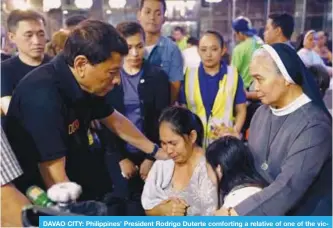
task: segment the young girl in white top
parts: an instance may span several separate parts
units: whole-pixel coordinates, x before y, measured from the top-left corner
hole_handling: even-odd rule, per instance
[[[207,148],[206,155],[209,176],[219,186],[220,196],[220,202],[221,208],[233,208],[241,202],[254,194],[261,191],[267,184],[263,178],[258,174],[254,167],[251,154],[242,141],[235,137],[230,136],[226,136],[215,141]],[[218,215],[218,211],[214,214]]]

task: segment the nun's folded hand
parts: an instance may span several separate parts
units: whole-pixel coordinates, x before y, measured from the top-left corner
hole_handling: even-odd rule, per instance
[[[214,134],[215,138],[219,138],[227,136],[231,136],[241,139],[241,136],[239,132],[234,128],[226,127],[227,126],[223,126],[221,127],[214,127],[213,130],[213,136]]]

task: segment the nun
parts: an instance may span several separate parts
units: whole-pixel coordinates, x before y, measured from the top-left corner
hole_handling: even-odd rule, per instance
[[[254,53],[250,67],[250,73],[255,81],[255,89],[259,98],[263,104],[256,112],[251,123],[248,143],[254,158],[256,171],[270,184],[261,191],[253,195],[232,208],[222,208],[216,212],[216,215],[254,215],[258,216],[267,215],[332,215],[332,165],[331,161],[332,143],[332,119],[324,103],[314,80],[295,51],[286,44],[279,43],[271,46],[265,44]]]
[[[316,45],[315,37],[316,35],[316,31],[314,30],[310,30],[300,35],[297,40],[296,49],[299,56],[307,67],[310,67],[314,65],[321,65],[326,68],[327,71],[332,78],[332,67],[328,66],[326,66],[323,60],[319,55],[314,49]]]

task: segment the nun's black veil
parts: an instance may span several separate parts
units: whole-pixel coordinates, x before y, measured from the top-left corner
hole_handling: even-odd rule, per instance
[[[332,117],[324,103],[318,87],[316,83],[312,74],[308,70],[302,61],[297,54],[296,51],[287,45],[282,43],[277,43],[270,46],[276,51],[285,67],[289,75],[295,83],[301,86],[305,94],[311,99],[314,104],[325,112],[329,117],[332,121]]]

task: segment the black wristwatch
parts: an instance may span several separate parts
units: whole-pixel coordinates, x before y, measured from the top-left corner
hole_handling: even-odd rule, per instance
[[[159,149],[159,146],[156,144],[154,144],[154,148],[152,152],[150,153],[149,154],[150,157],[155,158],[155,156],[157,153]]]

